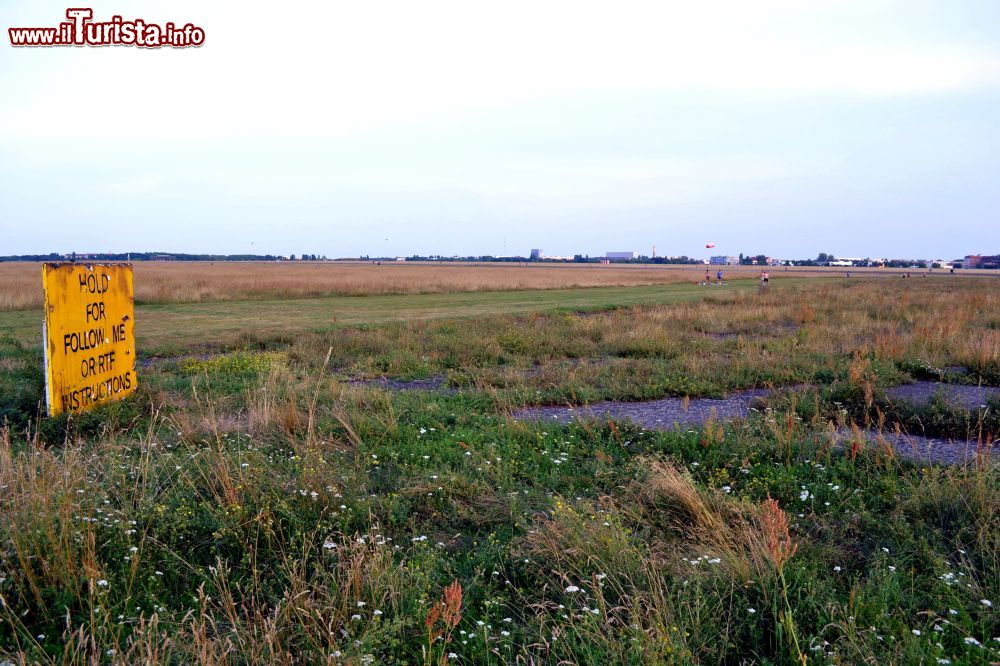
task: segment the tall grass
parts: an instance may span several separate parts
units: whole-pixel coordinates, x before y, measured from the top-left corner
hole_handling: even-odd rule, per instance
[[[44,419],[0,430],[0,663],[459,663],[801,663],[803,655],[816,663],[988,663],[999,658],[994,604],[1000,603],[997,467],[988,451],[973,465],[947,467],[907,462],[886,444],[862,446],[866,425],[890,431],[903,415],[882,410],[883,387],[910,374],[928,376],[970,354],[964,381],[978,382],[997,357],[990,346],[999,295],[965,283],[938,290],[924,280],[902,294],[867,284],[832,284],[743,295],[722,294],[704,303],[586,313],[409,323],[312,333],[257,349],[163,361],[146,367],[140,396],[70,422]],[[582,402],[601,397],[717,394],[734,387],[804,382],[815,385],[771,402],[745,421],[653,432],[617,421],[566,425],[512,421],[509,412],[525,402]],[[420,376],[439,372],[462,391],[398,392],[343,381],[346,376]],[[854,428],[858,445],[831,446],[830,430]],[[11,376],[29,356],[10,345],[8,371]],[[953,313],[960,325],[917,325]]]

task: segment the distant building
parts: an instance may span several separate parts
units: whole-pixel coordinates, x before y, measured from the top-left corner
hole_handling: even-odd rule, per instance
[[[539,260],[543,258],[544,254],[542,249],[531,249],[529,258],[532,260]]]
[[[967,255],[962,262],[962,268],[971,269],[984,268],[1000,268],[1000,255]]]
[[[404,262],[406,261],[406,257],[397,257],[396,256],[395,261],[400,262]]]
[[[739,265],[739,258],[735,256],[723,256],[714,256],[710,257],[709,262],[710,265]]]
[[[605,258],[611,260],[630,260],[635,258],[634,252],[606,252]]]
[[[827,266],[834,267],[850,267],[854,266],[854,262],[850,260],[844,259],[839,260],[832,260],[827,262]]]

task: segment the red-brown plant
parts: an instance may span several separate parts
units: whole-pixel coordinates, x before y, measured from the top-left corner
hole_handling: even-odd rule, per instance
[[[425,624],[428,634],[428,646],[425,655],[425,664],[433,664],[434,645],[440,638],[443,646],[447,646],[452,641],[452,632],[458,625],[461,619],[461,611],[463,595],[460,583],[456,580],[445,588],[442,598],[431,607],[425,618]],[[448,660],[446,652],[443,648],[437,663],[446,664]]]
[[[783,571],[784,565],[797,551],[797,544],[793,542],[789,530],[789,525],[787,516],[780,508],[777,501],[768,495],[760,510],[760,522],[769,558],[779,573]]]

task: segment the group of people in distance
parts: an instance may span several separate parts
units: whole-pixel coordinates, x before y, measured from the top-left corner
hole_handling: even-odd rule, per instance
[[[769,285],[769,272],[765,269],[760,272],[760,282],[762,287]],[[723,272],[721,269],[716,272],[716,280],[715,284],[720,285],[723,283]],[[703,284],[707,285],[712,283],[710,271],[706,270],[705,276]]]

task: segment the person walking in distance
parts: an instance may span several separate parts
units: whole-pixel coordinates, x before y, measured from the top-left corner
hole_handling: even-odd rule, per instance
[[[708,270],[706,270],[704,282],[705,286],[711,284],[710,273]]]
[[[717,285],[721,285],[723,281],[723,272],[721,269],[717,271]]]

